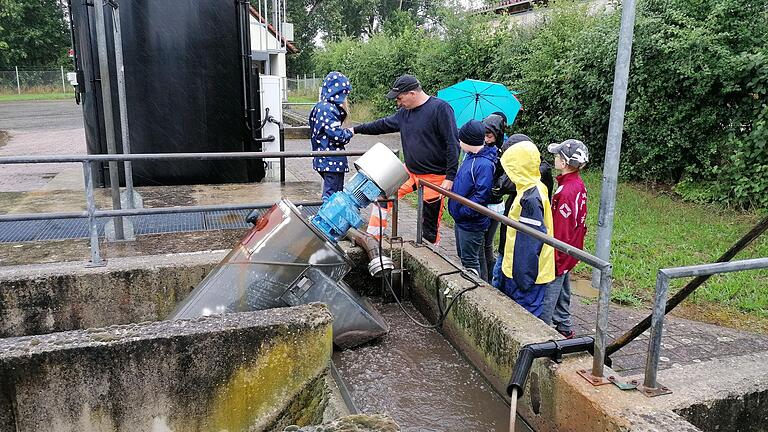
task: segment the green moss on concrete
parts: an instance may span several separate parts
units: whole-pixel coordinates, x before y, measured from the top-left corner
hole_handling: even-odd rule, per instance
[[[210,422],[213,430],[241,431],[249,428],[256,424],[268,424],[267,419],[273,419],[282,411],[282,407],[303,389],[308,382],[319,376],[326,367],[332,352],[332,328],[329,326],[301,335],[292,335],[264,345],[257,360],[250,364],[242,366],[235,371],[227,382],[221,386],[214,398],[212,405]],[[308,422],[314,418],[313,414],[303,413],[296,422]],[[318,404],[318,412],[322,411]]]
[[[323,413],[328,403],[328,389],[326,385],[324,376],[319,376],[312,383],[308,385],[297,395],[286,409],[281,413],[279,417],[273,424],[266,428],[267,431],[281,431],[288,425],[313,425],[322,423],[323,419]]]

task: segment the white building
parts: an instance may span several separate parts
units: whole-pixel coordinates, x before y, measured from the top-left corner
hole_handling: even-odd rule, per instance
[[[286,77],[286,53],[298,53],[299,51],[291,42],[293,38],[293,25],[283,21],[281,16],[274,16],[278,22],[276,23],[264,18],[260,12],[254,6],[250,6],[250,26],[251,48],[254,69],[258,69],[260,74],[279,77],[282,83],[282,89],[285,93],[287,88]],[[270,13],[264,13],[269,17]]]

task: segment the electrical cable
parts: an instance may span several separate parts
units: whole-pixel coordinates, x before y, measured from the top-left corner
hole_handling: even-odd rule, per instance
[[[438,317],[435,324],[424,324],[412,316],[407,312],[395,293],[390,281],[386,275],[382,275],[389,290],[396,302],[403,312],[412,322],[420,327],[427,329],[436,329],[441,328],[450,311],[457,299],[467,292],[476,289],[480,285],[463,269],[459,268],[451,263],[457,269],[455,271],[444,273],[437,275],[437,285],[435,289],[436,295],[436,301],[438,309]],[[440,297],[439,278],[442,276],[458,273],[474,285],[464,289],[454,296],[444,311],[442,309],[442,302]],[[382,242],[383,234],[383,223],[379,227],[379,233],[378,240],[380,265],[384,268],[383,259],[383,246]],[[377,205],[380,220],[383,220],[381,207]]]

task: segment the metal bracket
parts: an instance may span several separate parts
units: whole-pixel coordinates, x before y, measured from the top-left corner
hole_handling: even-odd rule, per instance
[[[107,260],[103,259],[99,262],[95,263],[91,261],[85,264],[85,268],[94,268],[105,267],[107,264]]]
[[[306,271],[301,273],[302,274],[284,293],[281,297],[284,301],[288,302],[287,299],[291,299],[297,303],[301,301],[301,299],[314,284],[314,282],[310,278],[305,275]]]
[[[632,390],[637,388],[637,384],[632,381],[628,381],[620,375],[608,367],[606,365],[605,369],[605,373],[607,376],[608,380],[621,390]]]
[[[586,369],[582,369],[576,372],[594,386],[599,386],[609,384],[613,383],[603,376],[604,377],[599,377],[592,375],[591,371]]]
[[[629,382],[636,385],[637,390],[647,397],[654,397],[672,393],[672,390],[658,382],[656,388],[645,387],[640,380],[633,380]]]

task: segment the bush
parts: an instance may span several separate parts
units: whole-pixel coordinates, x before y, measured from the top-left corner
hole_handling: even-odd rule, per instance
[[[626,178],[671,184],[684,197],[747,207],[768,207],[768,110],[766,103],[768,88],[768,1],[708,0],[643,0],[638,5],[622,147],[621,174]],[[467,78],[500,82],[519,92],[523,108],[513,128],[526,133],[541,145],[571,137],[582,138],[591,148],[593,165],[601,164],[607,135],[620,12],[613,10],[588,14],[584,5],[570,1],[552,1],[543,21],[522,27],[505,18],[462,17],[445,20],[441,29],[421,30],[406,22],[364,42],[347,40],[332,44],[314,56],[319,73],[337,69],[348,74],[354,85],[353,100],[369,100],[378,114],[392,113],[394,105],[383,97],[394,78],[405,72],[417,75],[429,93]]]

